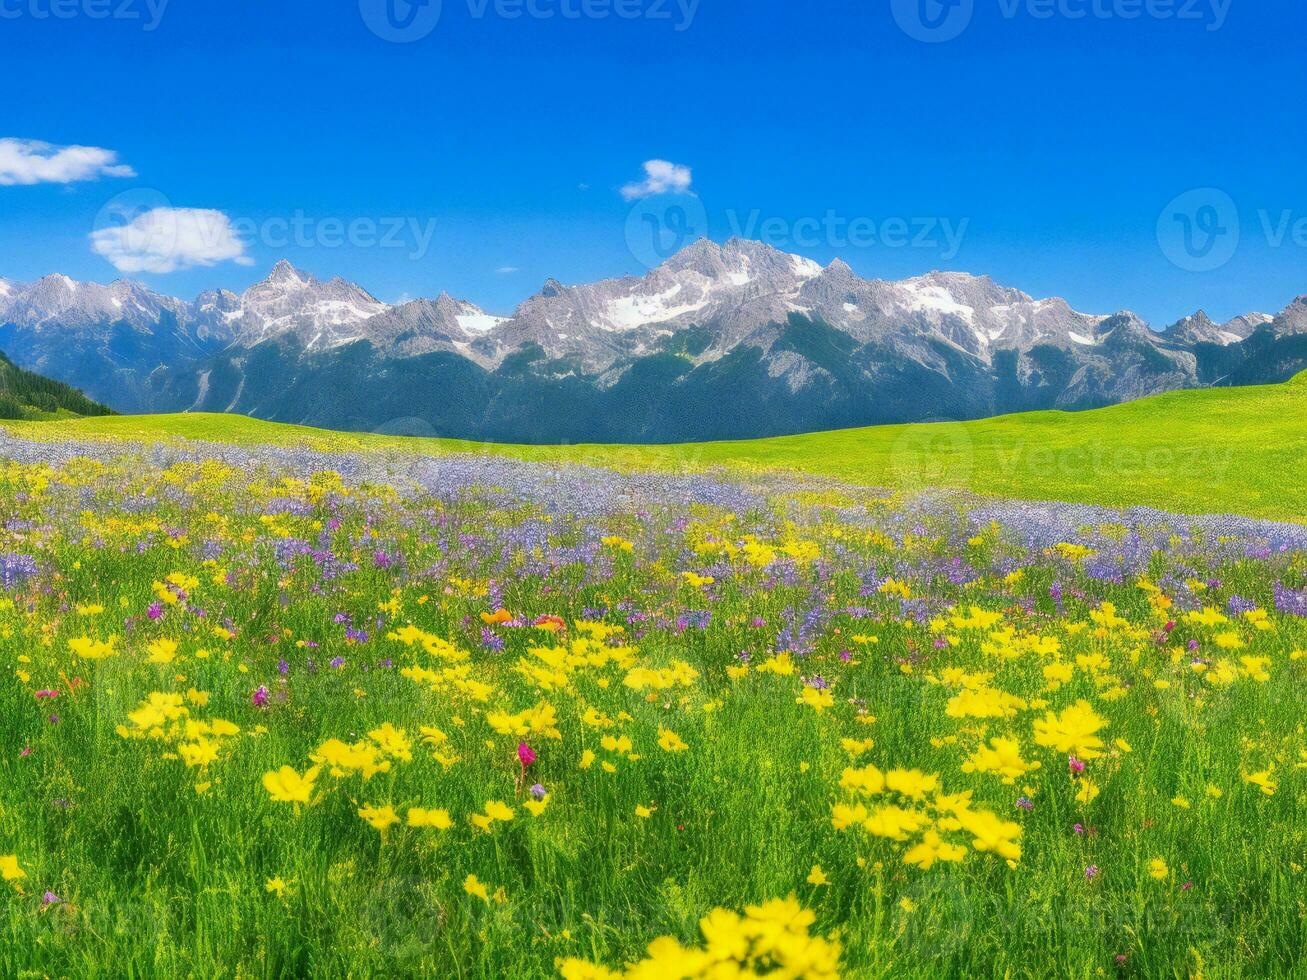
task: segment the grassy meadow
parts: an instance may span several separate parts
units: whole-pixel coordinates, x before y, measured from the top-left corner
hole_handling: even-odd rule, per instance
[[[203,414],[88,418],[41,423],[7,423],[28,438],[109,438],[163,440],[210,440],[242,445],[301,445],[328,451],[392,451],[404,453],[498,453],[516,459],[561,465],[579,463],[630,470],[762,472],[787,472],[822,476],[860,485],[911,490],[942,486],[1013,498],[1078,502],[1120,507],[1143,506],[1186,513],[1232,512],[1280,520],[1307,521],[1307,376],[1280,385],[1177,391],[1107,408],[1076,413],[1040,411],[969,422],[885,426],[734,442],[641,446],[523,446],[335,432],[259,421],[241,416]]]
[[[0,968],[3,976],[869,977],[1301,977],[1307,915],[1307,752],[1302,693],[1307,673],[1307,529],[1250,518],[1303,519],[1307,384],[1277,388],[1179,393],[1112,409],[688,447],[488,448],[307,431],[230,417],[110,418],[7,425],[0,434]],[[1245,514],[1246,518],[1179,516],[996,497]]]

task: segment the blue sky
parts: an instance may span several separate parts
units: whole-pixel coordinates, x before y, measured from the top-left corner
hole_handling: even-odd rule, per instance
[[[100,148],[117,155],[88,178],[0,185],[0,275],[24,281],[52,271],[105,282],[123,274],[89,240],[111,198],[217,213],[247,229],[238,248],[212,265],[134,274],[156,289],[186,297],[215,284],[241,290],[284,256],[317,275],[354,278],[385,300],[447,291],[505,313],[550,276],[572,283],[643,270],[624,233],[644,161],[664,160],[686,168],[714,239],[770,218],[773,244],[825,262],[840,256],[862,275],[897,278],[943,267],[985,274],[1036,295],[1060,294],[1088,313],[1130,308],[1159,326],[1201,306],[1217,317],[1280,308],[1307,289],[1307,133],[1301,48],[1307,12],[1297,0],[953,0],[957,8],[925,7],[959,36],[928,44],[909,35],[919,0],[802,3],[695,0],[533,0],[535,16],[516,0],[444,0],[438,22],[421,40],[393,44],[367,27],[385,0],[267,1],[59,0],[72,17],[48,17],[52,0],[0,0],[0,59],[6,78],[0,138]],[[402,222],[393,248],[358,240],[335,248],[330,222],[374,222],[379,237]],[[1186,220],[1226,235],[1213,260],[1207,248],[1175,253]],[[300,220],[304,245],[280,244],[278,223]],[[1168,212],[1171,201],[1198,187],[1220,192],[1188,198],[1189,218]],[[903,219],[923,245],[881,239]],[[874,232],[874,243],[838,232],[852,221]],[[961,230],[960,247],[950,249],[940,229]],[[807,231],[832,215],[836,230]]]

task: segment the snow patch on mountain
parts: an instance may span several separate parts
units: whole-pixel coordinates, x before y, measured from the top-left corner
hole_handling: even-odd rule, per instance
[[[456,315],[456,320],[462,329],[473,334],[485,334],[504,322],[506,318],[492,315],[483,312],[469,304],[463,304],[466,312]]]
[[[933,310],[945,315],[956,316],[975,326],[975,309],[961,303],[942,286],[925,284],[920,280],[907,280],[902,285],[911,297],[908,308],[914,310]]]
[[[794,274],[801,279],[809,279],[822,274],[824,270],[820,264],[814,261],[798,255],[789,255],[794,267]]]
[[[674,302],[685,290],[685,283],[678,282],[662,292],[654,295],[633,294],[616,298],[609,303],[606,310],[606,324],[617,330],[630,330],[649,324],[669,321],[704,308],[709,301],[709,292],[705,292],[699,300],[686,303]],[[743,282],[749,281],[746,275]]]

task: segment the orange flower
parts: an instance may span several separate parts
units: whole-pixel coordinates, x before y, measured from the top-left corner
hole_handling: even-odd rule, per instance
[[[482,612],[480,615],[482,620],[486,625],[493,626],[502,624],[511,621],[514,616],[506,610],[501,608],[492,613]]]

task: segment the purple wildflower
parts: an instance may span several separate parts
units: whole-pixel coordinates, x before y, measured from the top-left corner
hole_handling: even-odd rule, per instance
[[[0,587],[10,590],[37,574],[38,569],[34,558],[30,555],[9,553],[0,555]]]
[[[1296,617],[1307,618],[1307,589],[1294,590],[1277,583],[1274,588],[1274,603],[1278,612]]]

